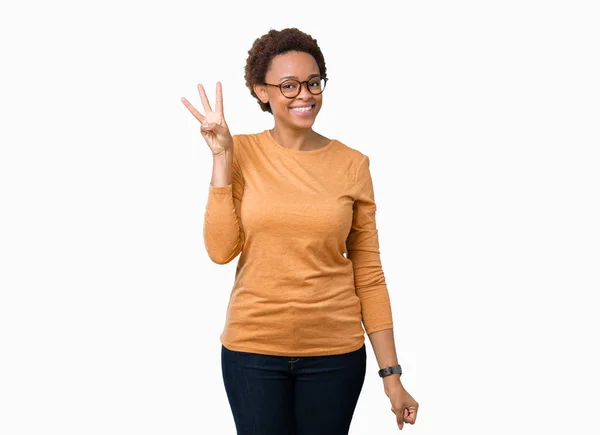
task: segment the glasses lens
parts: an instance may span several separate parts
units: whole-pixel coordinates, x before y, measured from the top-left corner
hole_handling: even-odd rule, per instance
[[[300,84],[298,81],[294,80],[287,80],[280,85],[281,90],[284,96],[292,98],[297,96],[299,93]]]
[[[316,95],[322,93],[325,87],[325,83],[326,83],[324,79],[320,77],[315,77],[308,82],[308,88],[311,93]]]

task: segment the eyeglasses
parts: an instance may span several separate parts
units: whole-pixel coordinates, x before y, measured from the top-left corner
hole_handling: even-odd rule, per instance
[[[266,83],[262,84],[271,86],[278,87],[283,95],[288,98],[296,98],[300,93],[302,84],[307,83],[307,90],[314,95],[319,95],[324,91],[328,78],[317,76],[308,80],[300,82],[300,81],[293,79],[287,80],[278,85]]]

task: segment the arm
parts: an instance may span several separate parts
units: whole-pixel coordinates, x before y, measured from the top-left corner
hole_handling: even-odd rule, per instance
[[[376,207],[373,184],[369,168],[369,158],[364,156],[357,169],[355,184],[356,192],[352,227],[347,242],[348,258],[352,260],[355,279],[356,294],[360,297],[364,324],[378,362],[380,369],[398,364],[393,334],[393,322],[390,299],[381,263],[378,236],[376,225]],[[391,375],[383,378],[385,388],[398,384],[400,375]]]
[[[238,144],[238,139],[234,135],[234,145],[231,152],[227,152],[222,156],[214,156],[213,161],[213,171],[204,218],[203,234],[206,249],[211,260],[218,264],[226,264],[235,258],[241,251],[244,244],[244,233],[241,218],[240,210],[244,187],[244,181],[238,159],[236,155]]]
[[[352,261],[355,274],[355,283],[356,291],[361,300],[363,322],[373,348],[380,369],[398,364],[393,333],[393,323],[389,295],[381,266],[375,216],[376,208],[372,183],[369,168],[369,160],[366,155],[359,165],[355,184],[357,191],[355,199],[353,223],[351,231],[347,240],[348,256]],[[414,425],[419,405],[412,396],[408,393],[400,381],[400,375],[391,375],[383,378],[384,390],[390,401],[399,429],[403,428],[405,421]]]

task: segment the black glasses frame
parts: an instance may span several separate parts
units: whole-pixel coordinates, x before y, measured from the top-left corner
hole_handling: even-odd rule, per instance
[[[300,94],[301,90],[303,84],[305,84],[309,92],[314,95],[319,95],[325,90],[326,84],[329,79],[327,77],[319,76],[314,76],[309,79],[304,81],[300,81],[293,79],[288,79],[281,83],[277,85],[264,82],[263,84],[270,86],[278,87],[283,96],[290,99],[296,98]],[[285,95],[282,86],[290,81],[294,82],[299,83],[298,92],[293,96],[289,96]],[[313,92],[308,85],[307,83],[317,78],[324,81],[322,89],[318,92]]]

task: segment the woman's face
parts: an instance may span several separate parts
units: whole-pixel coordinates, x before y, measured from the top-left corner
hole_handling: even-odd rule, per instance
[[[300,93],[294,98],[288,98],[283,95],[279,88],[273,86],[255,85],[255,92],[264,103],[269,103],[276,123],[280,123],[293,128],[311,128],[322,105],[322,94],[314,95],[308,91],[307,84],[303,83],[300,89]],[[278,85],[289,79],[295,79],[301,82],[320,75],[319,68],[313,56],[304,52],[292,51],[273,57],[264,82],[271,84]],[[310,109],[303,109],[299,112],[298,108],[306,108]]]

